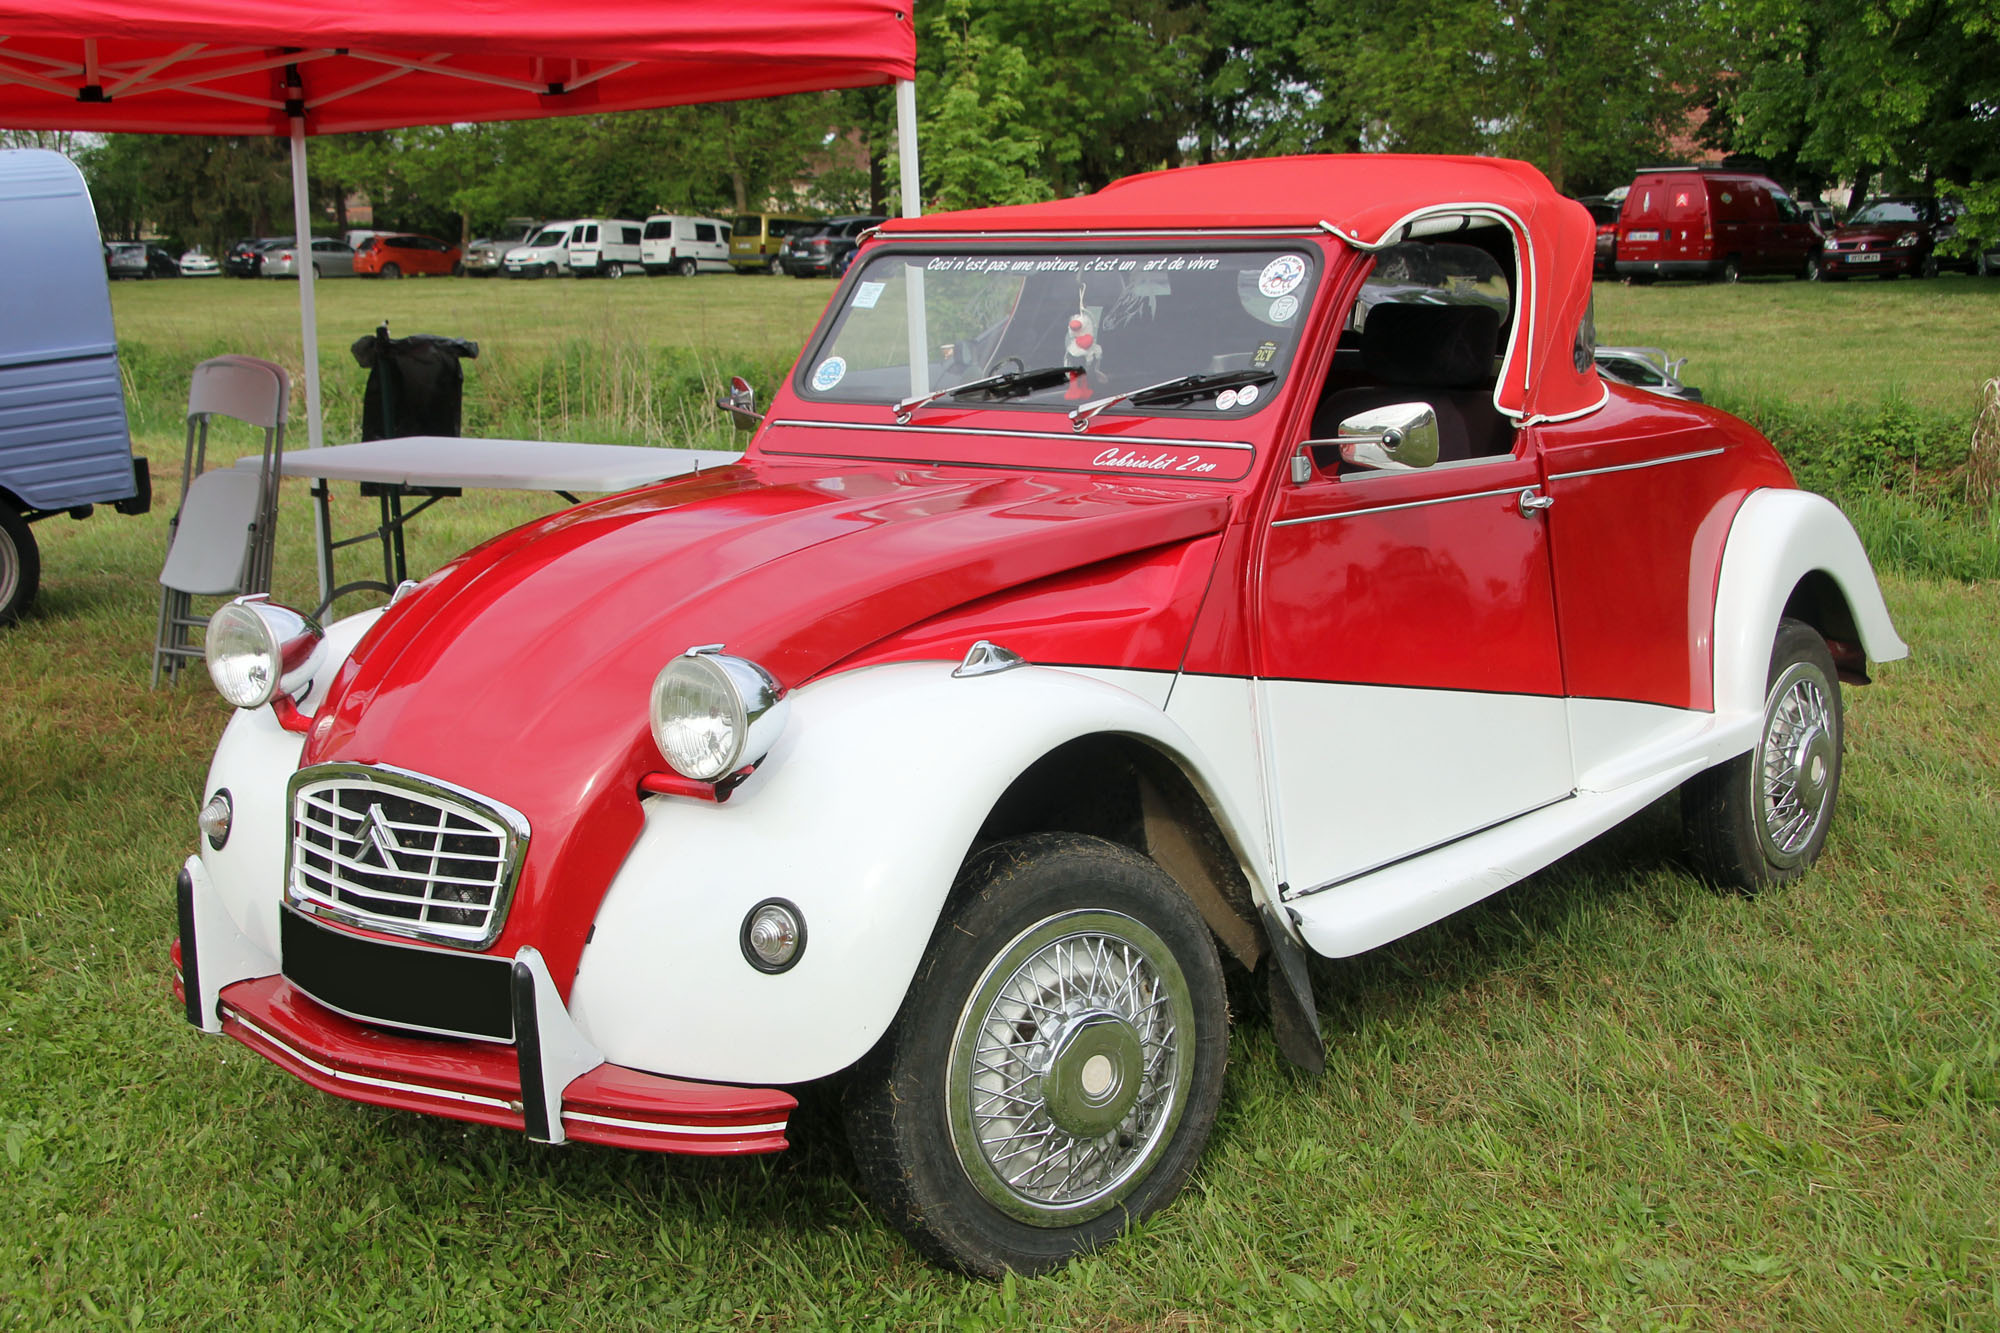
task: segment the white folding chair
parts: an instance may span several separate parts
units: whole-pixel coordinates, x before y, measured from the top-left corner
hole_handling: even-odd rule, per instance
[[[163,588],[153,661],[152,684],[157,687],[163,666],[171,682],[185,660],[203,655],[193,636],[207,621],[192,614],[193,596],[225,597],[269,591],[284,435],[290,388],[287,372],[275,364],[247,356],[225,355],[199,363],[191,378],[180,504],[169,528],[168,554],[159,578]],[[211,421],[224,416],[264,430],[259,470],[229,467],[205,470]]]

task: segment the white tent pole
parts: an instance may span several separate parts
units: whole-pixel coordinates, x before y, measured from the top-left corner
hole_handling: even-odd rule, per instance
[[[903,80],[896,83],[899,166],[903,217],[917,217],[922,213],[919,172],[916,103],[916,86],[914,81]]]
[[[915,217],[921,215],[921,195],[918,170],[915,82],[904,80],[896,83],[897,132],[900,188],[903,217]],[[923,269],[918,263],[905,264],[906,302],[910,371],[909,391],[911,398],[929,393],[929,355]]]
[[[306,400],[305,406],[309,445],[316,449],[323,444],[311,222],[308,200],[304,117],[295,114],[290,120],[291,176],[299,289]]]

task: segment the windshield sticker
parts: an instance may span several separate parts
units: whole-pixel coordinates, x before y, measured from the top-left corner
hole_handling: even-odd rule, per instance
[[[828,392],[837,387],[844,377],[847,369],[847,363],[843,357],[834,356],[826,359],[815,369],[811,381],[812,387],[819,392]]]
[[[1244,407],[1249,407],[1257,401],[1260,395],[1259,385],[1254,384],[1244,385],[1238,392],[1237,405]]]
[[[1276,342],[1267,340],[1261,343],[1255,351],[1252,358],[1252,366],[1256,368],[1262,368],[1268,365],[1276,358],[1279,348]]]
[[[1226,411],[1236,407],[1238,400],[1238,391],[1234,389],[1225,389],[1217,394],[1215,405],[1218,410]]]
[[[855,309],[874,309],[887,284],[882,281],[865,281],[858,284],[852,303]]]
[[[1291,295],[1284,295],[1273,301],[1269,309],[1268,315],[1271,322],[1281,324],[1289,322],[1298,309],[1298,299]]]
[[[1258,281],[1259,293],[1268,298],[1277,298],[1287,295],[1299,287],[1306,277],[1307,265],[1303,257],[1287,254],[1273,259],[1263,268]]]

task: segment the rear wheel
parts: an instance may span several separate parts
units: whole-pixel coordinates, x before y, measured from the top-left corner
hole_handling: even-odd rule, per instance
[[[1739,257],[1733,255],[1726,258],[1719,275],[1721,282],[1733,284],[1740,281],[1742,274],[1741,265]]]
[[[610,279],[622,278],[624,274],[624,267],[622,263],[617,261],[607,261],[602,268],[603,276]]]
[[[858,1172],[877,1206],[925,1254],[976,1275],[1043,1271],[1108,1241],[1171,1201],[1187,1179],[1213,1126],[1226,1060],[1228,1016],[1220,964],[1206,925],[1190,900],[1153,861],[1116,843],[1072,834],[1037,834],[989,847],[967,862],[891,1031],[859,1067],[848,1093],[848,1131]]]
[[[403,276],[399,265],[393,262],[389,262],[382,265],[380,272],[380,276],[385,279],[399,279]]]
[[[765,267],[767,273],[773,276],[783,274],[783,266],[780,258],[772,255]]]
[[[1716,883],[1751,891],[1798,878],[1819,857],[1836,807],[1845,731],[1840,688],[1832,657],[1820,633],[1799,620],[1782,620],[1772,651],[1763,723],[1755,750],[1690,779],[1682,788],[1683,823],[1691,855],[1701,873]]]
[[[675,263],[674,272],[680,277],[692,277],[698,272],[698,262],[693,257],[682,257]]]
[[[13,623],[33,600],[37,592],[39,575],[39,558],[37,545],[28,523],[6,501],[0,501],[0,628]]]

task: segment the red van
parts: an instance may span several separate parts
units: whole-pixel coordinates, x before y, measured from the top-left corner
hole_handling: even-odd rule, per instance
[[[1731,282],[1749,274],[1770,273],[1804,276],[1822,241],[1818,231],[1780,185],[1761,175],[1712,168],[1672,167],[1645,169],[1636,176],[1624,203],[1618,223],[1616,271],[1621,278],[1644,281],[1657,277],[1718,279]]]

